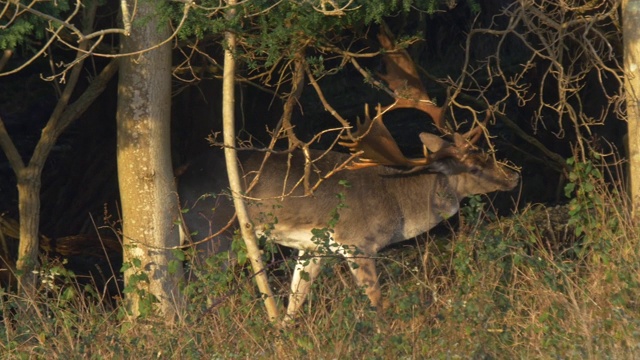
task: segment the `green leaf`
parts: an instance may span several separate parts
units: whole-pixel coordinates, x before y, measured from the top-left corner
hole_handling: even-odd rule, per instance
[[[242,266],[246,264],[248,258],[246,252],[238,252],[237,254],[237,258],[238,264]]]
[[[61,299],[66,302],[72,299],[73,299],[76,294],[76,292],[74,288],[72,287],[67,287],[63,292],[61,296]]]
[[[589,182],[586,182],[582,185],[584,192],[589,193],[593,191],[594,191],[595,188],[593,184]]]
[[[170,260],[168,264],[168,270],[169,274],[177,274],[178,272],[182,267],[182,261],[174,260]]]
[[[184,251],[180,249],[173,249],[172,251],[173,255],[176,259],[180,261],[184,261],[186,260],[186,256]]]
[[[575,183],[571,182],[569,183],[567,183],[564,189],[565,195],[568,198],[570,198],[572,194],[575,189]]]
[[[310,275],[309,273],[305,271],[301,271],[300,274],[301,279],[307,282],[308,282],[312,279],[310,279]]]

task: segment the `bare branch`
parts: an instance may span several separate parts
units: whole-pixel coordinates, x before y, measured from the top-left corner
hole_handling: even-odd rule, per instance
[[[3,121],[0,116],[0,148],[2,148],[15,174],[20,173],[25,167],[24,161],[22,159],[16,147],[6,129]]]
[[[126,0],[121,0],[120,4],[122,16],[124,31],[121,33],[126,36],[129,36],[131,32],[131,16],[128,9],[127,2]]]
[[[349,128],[351,127],[348,121],[345,120],[327,101],[320,87],[308,66],[308,64],[305,64],[305,71],[309,79],[311,84],[316,91],[317,94],[326,111],[327,111],[335,118],[340,122],[344,128]]]
[[[313,6],[314,9],[319,12],[326,16],[345,16],[347,11],[353,11],[361,8],[361,4],[352,8],[349,8],[353,2],[353,0],[349,0],[349,2],[342,7],[339,7],[334,0],[320,0],[320,7]],[[331,6],[331,9],[327,9],[327,4]]]
[[[488,84],[504,91],[498,105],[515,99],[519,106],[533,106],[536,110],[531,122],[534,132],[540,127],[546,127],[553,118],[553,133],[559,137],[565,136],[569,126],[574,135],[581,157],[586,157],[589,144],[583,140],[591,134],[591,126],[602,124],[610,113],[619,111],[622,98],[618,92],[624,83],[622,66],[613,51],[621,45],[620,31],[610,30],[619,28],[619,0],[596,2],[581,2],[579,6],[574,6],[570,3],[545,0],[521,1],[511,3],[499,13],[487,27],[474,27],[467,37],[463,70],[456,82],[454,98],[462,92],[477,94],[473,97],[488,103]],[[483,36],[498,37],[497,45],[492,55],[487,58],[482,69],[471,65],[472,46]],[[599,80],[605,102],[601,109],[595,109],[584,100],[591,93],[585,86],[594,79]],[[565,164],[561,157],[550,151],[518,127],[517,134],[563,168]],[[516,72],[506,66],[513,67],[513,63],[508,64],[503,53],[512,53],[518,46],[521,68]],[[532,75],[539,82],[532,87]],[[512,122],[507,125],[513,129],[516,125]]]
[[[0,77],[14,74],[19,72],[31,64],[37,59],[44,54],[51,45],[55,41],[58,36],[58,34],[62,31],[64,27],[60,26],[53,34],[53,36],[41,47],[39,51],[26,61],[18,67],[12,70],[5,72],[0,73]]]

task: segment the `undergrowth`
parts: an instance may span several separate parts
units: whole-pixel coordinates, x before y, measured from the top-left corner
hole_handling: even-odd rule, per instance
[[[631,359],[640,356],[640,309],[637,300],[640,270],[640,246],[636,223],[631,219],[625,199],[611,184],[606,184],[598,167],[587,164],[575,165],[567,192],[569,203],[552,213],[542,206],[530,206],[507,218],[492,217],[481,198],[474,198],[463,212],[464,222],[447,236],[424,239],[382,252],[377,262],[386,306],[381,316],[369,306],[367,298],[356,286],[344,261],[328,261],[294,324],[283,329],[269,322],[247,268],[237,263],[229,267],[224,253],[193,272],[195,280],[183,289],[189,300],[178,321],[168,326],[165,319],[149,315],[132,323],[122,319],[117,305],[104,300],[106,295],[89,285],[80,285],[61,263],[44,266],[41,297],[31,303],[5,291],[1,298],[0,353],[6,359],[48,358],[168,358],[191,359],[263,358],[382,359],[394,358],[471,359],[557,358],[568,359],[601,358]],[[291,266],[277,257],[271,258],[271,282],[283,310],[286,302]],[[549,226],[559,215],[567,217],[560,228]]]

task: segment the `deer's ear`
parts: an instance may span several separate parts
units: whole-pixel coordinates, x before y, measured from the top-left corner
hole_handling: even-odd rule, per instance
[[[452,175],[461,172],[454,165],[454,163],[450,161],[437,160],[425,166],[431,172],[436,173],[440,173],[446,175]]]
[[[434,153],[437,152],[443,148],[451,145],[450,143],[436,135],[424,132],[419,135],[422,142],[427,148],[430,152]]]
[[[468,147],[469,144],[467,142],[463,136],[458,133],[454,133],[453,136],[455,146],[459,148],[463,148]]]

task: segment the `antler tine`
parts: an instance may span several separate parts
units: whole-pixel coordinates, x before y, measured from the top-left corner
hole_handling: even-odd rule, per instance
[[[473,128],[463,135],[463,138],[467,140],[468,144],[473,145],[478,141],[483,133],[483,131],[487,124],[491,116],[491,111],[487,110],[487,114],[484,120],[477,126]]]
[[[376,116],[372,119],[369,114],[368,105],[365,105],[365,120],[361,123],[358,119],[357,130],[350,136],[342,136],[346,140],[338,143],[348,148],[355,153],[360,152],[361,156],[358,163],[351,166],[352,169],[378,165],[399,166],[418,166],[427,164],[427,159],[409,159],[404,156],[390,133],[382,121],[382,108],[378,103]]]
[[[364,107],[365,117],[364,121],[360,121],[359,117],[356,118],[356,127],[355,132],[351,133],[346,136],[340,137],[351,140],[353,141],[350,143],[338,143],[344,146],[350,147],[355,144],[357,139],[366,136],[370,132],[372,120],[369,113],[369,108],[367,103]]]

